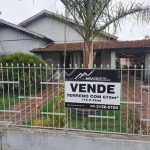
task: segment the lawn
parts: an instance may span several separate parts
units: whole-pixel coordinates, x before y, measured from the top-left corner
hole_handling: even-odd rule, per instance
[[[5,110],[11,106],[17,103],[19,103],[19,101],[18,96],[11,95],[7,95],[5,92],[4,96],[1,92],[0,95],[0,110]]]
[[[70,108],[64,108],[64,89],[60,88],[58,96],[55,96],[54,100],[52,100],[47,104],[42,107],[38,112],[37,116],[32,120],[22,124],[26,125],[41,126],[45,127],[49,127],[64,128],[67,124],[69,129],[82,130],[88,130],[104,132],[118,132],[122,133],[133,132],[132,129],[132,123],[131,119],[133,115],[133,110],[130,108],[127,109],[127,105],[125,104],[121,105],[121,110],[115,110],[117,111],[111,110],[97,110],[92,114],[90,113],[90,109],[88,110],[88,114],[80,114],[75,111],[77,109],[74,109],[74,111]],[[43,113],[48,113],[46,112],[53,112],[56,114],[45,114]],[[92,115],[94,116],[92,118],[88,117],[88,115]],[[64,114],[65,112],[66,116],[62,115],[59,115],[59,113]],[[126,117],[128,114],[128,120],[127,117]],[[96,118],[96,116],[98,117],[100,118]]]

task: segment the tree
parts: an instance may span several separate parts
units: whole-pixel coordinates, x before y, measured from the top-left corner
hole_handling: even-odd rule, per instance
[[[82,37],[84,41],[84,47],[83,51],[84,59],[84,67],[87,68],[92,68],[93,66],[93,39],[97,36],[104,36],[105,34],[106,29],[108,29],[112,24],[116,32],[116,29],[120,28],[120,24],[124,22],[125,20],[132,21],[138,24],[149,23],[150,19],[149,16],[150,12],[150,8],[148,4],[142,3],[130,2],[126,4],[122,2],[117,2],[113,0],[61,0],[61,1],[65,6],[68,11],[69,15],[71,15],[74,20],[76,25],[70,24],[67,22],[70,27],[71,27],[79,33]]]
[[[35,55],[26,54],[22,53],[13,53],[15,54],[4,55],[0,60],[0,70],[2,66],[2,71],[0,71],[0,81],[1,79],[4,81],[10,80],[11,81],[19,81],[19,84],[4,84],[4,91],[8,92],[8,88],[10,91],[14,90],[17,95],[20,90],[21,95],[22,94],[26,94],[29,95],[31,91],[31,93],[35,93],[37,89],[37,91],[41,90],[41,85],[40,83],[41,79],[41,75],[43,81],[46,81],[46,72],[44,67],[43,69],[43,65],[45,68],[46,62],[44,61],[39,57]],[[8,65],[8,66],[6,65],[7,63]],[[46,86],[42,87],[45,88],[45,87]],[[29,66],[30,63],[30,68]],[[13,63],[13,67],[12,65]],[[35,65],[36,63],[36,67]],[[41,68],[40,66],[41,64]],[[49,73],[50,75],[50,72]],[[19,90],[18,89],[19,87]]]
[[[137,67],[141,67],[141,65],[144,65],[144,55],[142,54],[140,55],[136,55],[130,58],[130,61],[133,67],[135,64]]]
[[[147,40],[149,39],[149,36],[147,35],[145,35],[144,39]]]

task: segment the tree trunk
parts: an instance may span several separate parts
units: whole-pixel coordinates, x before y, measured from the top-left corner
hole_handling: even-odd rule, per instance
[[[83,58],[84,64],[84,68],[88,68],[89,60],[89,50],[87,45],[84,41],[84,48],[83,52],[84,56]]]
[[[85,39],[84,44],[84,51],[83,49],[84,59],[83,57],[84,61],[84,68],[89,68],[89,69],[93,68],[93,42],[88,43],[88,41],[87,43]]]
[[[97,52],[93,52],[93,65],[96,59],[96,56]]]
[[[92,69],[93,67],[93,59],[94,61],[93,56],[93,41],[90,42],[89,51],[89,69]]]

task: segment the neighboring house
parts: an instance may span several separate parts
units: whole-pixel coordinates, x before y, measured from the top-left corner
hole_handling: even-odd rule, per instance
[[[34,48],[38,48],[43,46],[51,42],[52,42],[52,40],[43,35],[34,32],[13,24],[3,20],[0,20],[0,55],[13,53],[18,52],[30,53],[30,49],[31,50]]]

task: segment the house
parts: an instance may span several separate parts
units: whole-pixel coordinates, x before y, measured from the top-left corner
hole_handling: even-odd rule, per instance
[[[64,52],[65,46],[67,51],[66,60],[66,67],[69,67],[69,64],[72,64],[72,67],[75,67],[76,63],[79,67],[83,62],[83,52],[82,54],[83,46],[83,40],[79,34],[73,29],[68,25],[64,24],[64,17],[50,12],[46,10],[44,10],[39,13],[24,21],[18,25],[12,24],[0,19],[1,24],[0,25],[1,34],[0,35],[0,52],[3,53],[4,51],[8,53],[12,53],[20,51],[24,52],[28,52],[30,51],[40,56],[45,60],[50,59],[51,62],[53,62],[55,68],[59,63],[61,68],[64,63]],[[95,37],[93,44],[95,55],[95,63],[98,68],[103,63],[103,68],[107,68],[107,64],[111,69],[115,68],[116,64],[116,58],[127,58],[131,56],[136,55],[145,54],[145,69],[148,69],[149,61],[149,54],[150,40],[128,41],[117,41],[117,37],[107,33],[100,37]],[[68,23],[75,25],[74,21],[68,18]],[[147,78],[147,74],[145,70],[145,75]],[[83,28],[82,24],[79,25]]]
[[[2,20],[0,20],[1,24],[0,25],[0,29],[1,33],[0,38],[0,54],[4,54],[5,53],[9,54],[11,53],[20,52],[29,53],[30,50],[37,48],[45,47],[51,43],[53,42],[58,43],[60,44],[66,42],[66,43],[75,42],[73,43],[83,42],[83,40],[79,34],[73,29],[68,25],[67,26],[64,22],[64,18],[63,16],[59,16],[46,10],[43,10],[43,11],[24,21],[18,25],[15,25],[6,21]],[[58,52],[56,53],[38,53],[44,60],[51,59],[54,64],[54,66],[57,66],[57,64],[61,64],[62,67],[64,61],[63,59],[64,57],[63,52]],[[67,56],[67,61],[66,63],[69,67],[69,63],[71,63],[74,67],[76,63],[81,64],[83,56],[82,57],[82,52],[79,53],[77,52],[73,53],[68,53]],[[118,37],[106,33],[106,34],[100,37],[96,37],[95,40],[103,40],[107,39],[112,40],[116,40],[117,38]],[[106,57],[110,58],[111,54],[110,52],[105,54],[105,51],[103,54],[105,58]],[[75,25],[74,21],[70,19],[68,19],[68,23]],[[82,24],[80,24],[82,28],[83,28]],[[100,54],[97,54],[97,58],[98,56]],[[65,36],[65,32],[66,34],[66,39]]]
[[[103,64],[103,68],[107,68],[107,64],[109,64],[110,68],[115,68],[116,64],[116,58],[128,58],[132,56],[137,56],[142,54],[145,56],[144,69],[145,69],[144,72],[145,79],[146,81],[149,75],[147,68],[148,69],[149,69],[150,59],[150,40],[146,40],[128,41],[118,41],[105,40],[101,41],[94,41],[93,44],[93,48],[95,53],[96,51],[96,56],[95,63],[97,67],[101,67],[101,64]],[[83,44],[83,42],[75,42],[73,43],[52,43],[44,47],[40,48],[36,48],[31,51],[32,52],[37,54],[44,55],[44,54],[48,56],[50,55],[54,56],[55,55],[64,53],[64,44],[66,47],[67,55],[66,59],[66,63],[68,64],[70,63],[74,65],[77,64],[79,67],[83,62],[82,57],[79,57],[80,54],[80,56],[82,56]],[[63,63],[61,56],[59,59],[58,58],[60,64]],[[75,56],[75,55],[79,55],[75,58],[75,57],[72,58],[71,56]]]
[[[68,25],[66,25],[64,21],[65,19],[63,16],[56,14],[46,10],[44,10],[35,15],[20,23],[19,26],[23,27],[34,32],[41,34],[51,39],[57,43],[71,42],[79,42],[83,41],[83,38],[73,29]],[[101,35],[100,39],[98,36],[95,40],[105,40],[103,39],[117,40],[117,37],[107,33],[102,37]],[[67,18],[68,24],[72,24],[76,27],[74,20]],[[84,29],[82,24],[80,24],[80,26]]]
[[[117,56],[114,58],[128,58],[131,56],[144,54],[149,56],[150,48],[150,40],[146,40],[128,41],[117,41],[105,40],[101,41],[95,41],[93,42],[93,46],[94,52],[98,53],[96,55],[95,64],[100,67],[101,64],[108,64],[111,66],[110,61],[111,63],[111,59],[107,56],[109,55],[105,55],[102,53],[115,53],[113,54]],[[32,49],[31,52],[41,55],[44,55],[44,52],[46,55],[53,54],[51,55],[55,55],[58,53],[64,53],[64,48],[66,45],[66,50],[68,55],[67,58],[68,63],[75,64],[75,63],[80,64],[84,63],[83,62],[82,59],[78,57],[80,59],[76,60],[72,59],[71,55],[73,56],[77,54],[83,55],[82,54],[83,46],[83,42],[75,42],[71,43],[52,43],[44,47]],[[145,64],[147,64],[148,65],[146,60],[145,59]],[[62,63],[61,58],[59,63]],[[108,66],[104,66],[105,68]]]
[[[63,43],[67,43],[69,46],[69,43],[74,43],[73,47],[74,46],[78,46],[75,44],[81,43],[83,42],[83,38],[73,29],[68,25],[67,26],[64,22],[64,18],[63,16],[59,16],[46,10],[44,10],[39,13],[26,20],[18,25],[34,32],[41,34],[55,41],[55,43],[50,44],[50,48],[54,49],[54,51],[57,50],[53,47],[58,46],[56,47],[60,46],[63,50],[54,52],[43,52],[39,53],[41,52],[35,53],[39,55],[44,59],[51,59],[51,60],[54,64],[54,66],[58,66],[56,65],[59,64],[62,66],[63,66],[64,60],[64,54],[65,44]],[[75,64],[81,64],[83,60],[82,59],[83,57],[81,49],[82,51],[83,49],[83,44],[80,45],[82,45],[82,49],[81,47],[80,52],[76,51],[74,53],[70,52],[68,53],[67,51],[66,67],[69,67],[69,64],[73,64],[71,65],[75,66]],[[117,40],[117,37],[107,33],[106,34],[100,37],[97,37],[93,40],[97,41],[104,40]],[[109,59],[115,60],[115,57],[114,52],[106,52],[104,51],[101,55],[103,55],[103,58],[107,58],[107,60],[111,60]],[[69,19],[68,18],[68,23],[73,25],[76,26],[75,22],[73,20]],[[99,59],[100,55],[100,53],[98,52],[96,56],[97,60]],[[45,45],[47,46],[42,47],[43,49],[49,47],[49,45]],[[82,24],[79,25],[83,28]],[[111,65],[114,66],[115,64]],[[115,63],[115,61],[112,62]]]
[[[20,26],[16,25],[15,25],[4,20],[0,20],[0,55],[13,53],[18,52],[30,53],[30,50],[41,47],[53,41],[49,38],[45,36],[38,33],[36,33]]]

